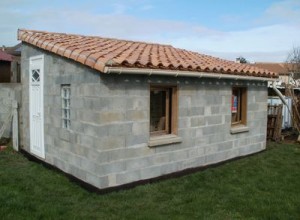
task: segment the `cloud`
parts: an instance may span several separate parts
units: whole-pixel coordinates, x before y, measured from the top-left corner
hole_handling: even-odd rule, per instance
[[[113,6],[114,10],[112,14],[121,14],[125,13],[128,8],[129,7],[123,4],[118,3],[114,3]]]
[[[6,7],[0,8],[0,44],[12,45],[17,43],[16,38],[17,28],[23,28],[39,30],[90,35],[96,35],[124,39],[170,44],[176,47],[219,56],[229,59],[233,59],[238,56],[242,55],[251,61],[268,61],[272,60],[277,61],[283,61],[287,53],[293,45],[300,45],[300,22],[297,24],[293,23],[265,24],[258,27],[237,31],[227,32],[209,28],[203,25],[179,21],[152,19],[143,19],[126,14],[133,6],[129,4],[124,6],[116,1],[111,5],[111,11],[99,14],[91,9],[61,8],[51,6],[34,8],[24,4],[25,0],[12,0],[19,3],[17,8],[10,5]],[[297,1],[283,1],[285,2],[283,11],[296,10],[293,6],[297,5]],[[264,16],[269,18],[278,10],[278,4],[270,7],[266,12]],[[155,6],[144,4],[144,6],[139,5],[138,10],[150,10]],[[0,6],[7,5],[11,1],[2,0]],[[291,13],[291,19],[297,19],[297,15]],[[10,22],[7,22],[7,18],[10,18]]]
[[[154,7],[153,5],[142,5],[144,6],[140,7],[140,10],[145,11],[151,10],[155,8]]]
[[[192,33],[198,35],[209,34],[209,31],[214,31],[201,26],[196,26],[188,23],[175,21],[163,20],[154,20],[140,19],[136,17],[124,14],[117,14],[113,13],[109,14],[93,14],[89,12],[73,10],[64,10],[62,14],[55,9],[47,9],[45,10],[41,10],[35,14],[35,19],[31,21],[28,28],[39,29],[44,26],[50,31],[66,32],[93,35],[98,35],[110,37],[129,39],[136,40],[157,41],[161,43],[168,43],[170,39],[184,36]]]
[[[262,16],[256,21],[259,23],[263,24],[282,23],[295,24],[299,24],[300,22],[300,1],[298,0],[285,0],[277,2],[276,2],[271,5],[267,8]]]
[[[285,62],[287,57],[287,51],[264,52],[254,52],[256,51],[250,52],[242,52],[244,51],[236,52],[219,52],[207,50],[202,51],[202,52],[208,55],[214,56],[229,60],[233,60],[233,61],[238,57],[242,56],[246,58],[250,63],[261,62]]]
[[[264,57],[257,55],[260,54],[269,55],[263,59],[266,60],[282,61],[285,57],[287,53],[292,47],[294,45],[300,45],[300,40],[298,36],[300,36],[300,29],[293,26],[280,25],[264,26],[243,31],[224,32],[221,34],[217,33],[202,37],[200,36],[196,37],[192,35],[182,38],[175,39],[172,44],[178,47],[182,47],[201,52],[209,51],[213,51],[217,54],[227,54],[232,60],[232,53],[236,56],[248,54],[252,56],[252,61],[258,61]],[[253,56],[256,55],[256,60]],[[280,57],[279,53],[282,54]]]

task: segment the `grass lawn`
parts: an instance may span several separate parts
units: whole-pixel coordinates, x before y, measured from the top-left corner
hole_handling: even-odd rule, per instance
[[[69,180],[63,175],[56,171],[48,169],[39,164],[29,161],[20,154],[9,150],[0,151],[0,219],[131,219],[254,219],[300,219],[300,145],[292,144],[271,144],[266,152],[246,158],[179,178],[162,181],[158,183],[139,186],[133,189],[101,195],[87,191]]]

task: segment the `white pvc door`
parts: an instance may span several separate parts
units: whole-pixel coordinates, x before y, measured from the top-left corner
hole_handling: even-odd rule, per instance
[[[30,120],[30,150],[33,154],[42,158],[45,158],[44,139],[44,123],[43,100],[43,93],[44,57],[42,56],[35,56],[30,58],[29,79],[29,100],[30,110],[29,114]]]

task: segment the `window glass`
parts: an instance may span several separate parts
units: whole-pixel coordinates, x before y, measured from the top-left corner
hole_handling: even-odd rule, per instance
[[[150,112],[151,118],[150,116],[151,131],[150,129],[151,132],[158,131],[162,131],[166,130],[166,123],[165,125],[166,117],[166,98],[167,92],[163,90],[155,90],[150,92]]]
[[[171,87],[155,86],[150,87],[150,131],[151,135],[176,134],[177,132],[177,107],[178,109],[177,102],[177,87],[173,86]]]
[[[232,125],[245,124],[246,124],[246,117],[247,111],[246,113],[247,104],[246,99],[247,97],[246,92],[246,88],[239,87],[235,87],[232,89],[231,108],[232,120]]]
[[[61,89],[62,105],[62,127],[65,128],[70,129],[70,93],[71,93],[70,89],[70,85],[62,85]]]

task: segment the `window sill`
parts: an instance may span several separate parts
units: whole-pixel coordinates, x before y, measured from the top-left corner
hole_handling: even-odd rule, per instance
[[[153,147],[163,145],[178,143],[182,142],[182,138],[172,134],[168,135],[164,135],[152,137],[150,137],[150,139],[148,143],[149,148],[150,147]]]
[[[232,126],[230,130],[231,134],[235,134],[240,133],[247,132],[249,131],[249,127],[248,127],[244,125],[234,125],[236,126]]]

